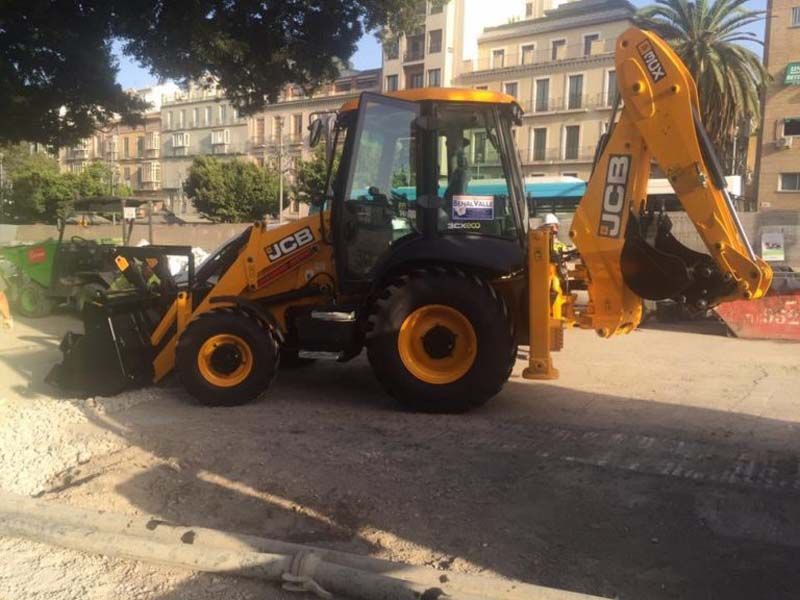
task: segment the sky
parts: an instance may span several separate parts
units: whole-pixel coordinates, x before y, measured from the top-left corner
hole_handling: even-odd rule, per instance
[[[120,68],[117,79],[124,88],[140,88],[149,86],[157,83],[157,79],[135,62],[122,54],[120,44],[116,43],[113,48],[119,61]],[[358,50],[351,59],[356,69],[364,69],[381,67],[381,58],[380,47],[374,35],[368,33],[359,41]],[[747,0],[745,7],[755,10],[765,10],[767,0]],[[763,40],[764,30],[763,22],[749,29]],[[650,3],[650,0],[632,0],[633,4],[639,7]],[[759,46],[754,45],[753,49],[761,54]],[[504,0],[493,0],[498,3]]]

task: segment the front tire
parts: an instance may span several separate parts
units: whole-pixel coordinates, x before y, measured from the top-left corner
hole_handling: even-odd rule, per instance
[[[30,280],[23,283],[14,295],[16,298],[15,306],[18,312],[25,317],[34,318],[41,318],[47,316],[52,312],[54,305],[53,300],[47,296],[45,288],[34,281]]]
[[[176,352],[176,367],[185,388],[199,403],[210,406],[235,406],[253,401],[269,387],[278,369],[278,346],[271,332],[256,320],[243,313],[220,310],[203,314],[189,325],[179,340]]]
[[[459,271],[425,269],[400,278],[387,287],[375,303],[370,319],[370,329],[367,335],[367,354],[376,376],[390,394],[406,407],[416,411],[439,413],[461,413],[481,405],[499,392],[509,377],[515,360],[516,346],[513,325],[504,302],[489,284],[477,277]]]

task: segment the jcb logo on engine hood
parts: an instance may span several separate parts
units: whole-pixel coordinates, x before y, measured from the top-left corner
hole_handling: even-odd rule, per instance
[[[621,235],[622,223],[622,216],[625,209],[625,202],[627,190],[628,177],[630,169],[631,155],[611,155],[609,159],[605,186],[603,192],[602,207],[598,235],[609,238],[617,238]]]
[[[654,49],[650,41],[646,40],[641,42],[637,45],[637,49],[644,62],[649,73],[654,83],[656,83],[665,77],[666,73],[663,66]]]
[[[304,246],[314,242],[314,236],[310,227],[306,227],[298,231],[283,238],[277,242],[264,249],[268,259],[273,262],[298,250]]]

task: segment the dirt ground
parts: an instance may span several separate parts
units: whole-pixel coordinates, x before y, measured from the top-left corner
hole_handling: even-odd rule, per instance
[[[556,357],[562,378],[551,383],[521,380],[522,360],[503,392],[483,409],[459,417],[400,413],[373,378],[363,357],[347,364],[323,363],[282,373],[265,399],[233,410],[196,407],[175,383],[107,399],[79,400],[59,398],[40,380],[58,356],[57,341],[73,319],[60,316],[18,323],[15,332],[0,335],[0,488],[81,506],[135,514],[149,514],[180,523],[237,531],[460,571],[491,572],[550,587],[619,599],[797,598],[800,594],[800,344],[740,340],[696,332],[644,329],[623,338],[603,341],[589,332],[568,332],[565,350]],[[0,600],[274,598],[297,597],[254,582],[181,572],[59,550],[19,540],[0,538]]]

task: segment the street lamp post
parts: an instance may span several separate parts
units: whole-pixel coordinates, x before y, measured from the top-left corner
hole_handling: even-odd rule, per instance
[[[284,192],[283,169],[283,135],[284,117],[279,115],[276,122],[278,131],[278,160],[279,182],[279,224],[283,225],[283,200]]]

